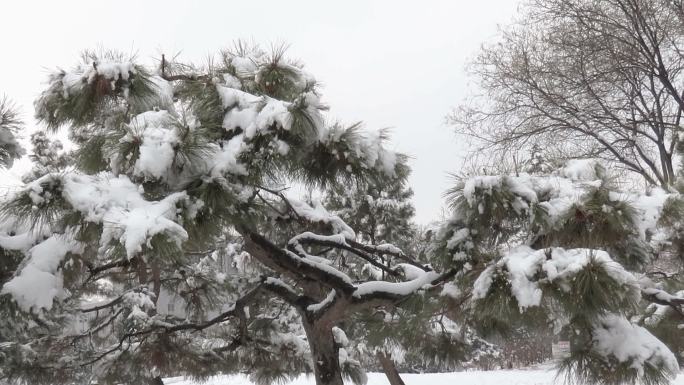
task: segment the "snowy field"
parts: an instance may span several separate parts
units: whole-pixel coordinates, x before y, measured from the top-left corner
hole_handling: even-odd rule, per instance
[[[482,372],[478,371],[447,373],[421,374],[403,374],[402,377],[407,385],[552,385],[563,385],[563,380],[555,381],[555,371],[542,369],[532,369],[530,370],[503,370]],[[243,374],[234,376],[217,376],[204,383],[204,385],[253,385]],[[390,385],[383,373],[368,373],[368,385]],[[315,383],[313,377],[302,376],[289,384],[294,385],[311,385]],[[170,378],[164,380],[165,384],[184,385],[197,385],[191,381],[185,381],[181,378]],[[677,385],[684,385],[684,374],[682,372],[672,384]]]

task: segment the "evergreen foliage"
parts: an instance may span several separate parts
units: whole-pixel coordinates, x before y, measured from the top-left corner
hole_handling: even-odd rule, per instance
[[[0,97],[0,166],[4,167],[8,167],[12,165],[14,160],[22,156],[25,152],[17,140],[17,135],[22,128],[23,124],[12,102],[5,97]]]
[[[583,383],[664,383],[679,370],[671,349],[678,349],[684,295],[677,274],[653,270],[665,255],[680,257],[683,204],[678,193],[654,189],[648,194],[620,191],[596,160],[575,160],[551,175],[534,163],[534,175],[478,176],[462,180],[448,195],[453,215],[435,234],[419,232],[412,222],[407,157],[386,149],[387,131],[367,132],[358,124],[327,123],[316,80],[296,61],[288,59],[282,46],[263,49],[239,42],[202,67],[163,58],[156,69],[114,52],[88,52],[72,71],[56,71],[35,103],[37,119],[50,130],[66,129],[76,148],[68,154],[43,132],[32,135],[34,168],[25,178],[25,185],[0,203],[0,379],[18,383],[158,383],[163,376],[182,375],[203,379],[218,373],[248,372],[256,383],[266,385],[311,371],[318,385],[341,385],[344,377],[358,384],[365,382],[364,366],[378,350],[414,368],[448,369],[496,356],[499,350],[482,338],[538,328],[570,331],[572,354],[559,365],[569,377]],[[305,202],[292,197],[289,188],[302,184],[325,200]],[[16,131],[18,122],[4,125]]]
[[[184,375],[202,379],[213,374],[247,371],[258,384],[274,383],[303,372],[313,372],[318,384],[341,384],[343,376],[361,384],[366,377],[341,326],[358,314],[389,309],[413,297],[438,293],[448,274],[434,271],[392,245],[375,245],[365,238],[357,238],[352,228],[317,202],[310,205],[286,194],[288,187],[298,182],[322,191],[350,183],[398,183],[407,177],[406,157],[383,148],[388,134],[367,132],[358,125],[326,124],[317,83],[299,62],[288,59],[282,46],[266,51],[240,42],[202,67],[163,58],[155,70],[136,63],[136,59],[108,51],[86,53],[78,66],[49,75],[47,87],[35,102],[36,118],[50,130],[66,129],[76,148],[67,156],[43,132],[33,135],[35,169],[25,177],[26,186],[1,203],[0,251],[14,257],[3,267],[0,293],[3,343],[0,347],[0,379],[52,384],[77,382],[120,383],[158,382],[162,376]],[[343,252],[351,258],[381,266],[391,277],[360,277],[337,257]],[[401,275],[399,261],[418,270]]]
[[[479,337],[456,316],[448,311],[452,301],[457,300],[444,293],[437,297],[425,294],[399,302],[394,307],[383,312],[362,313],[352,319],[348,324],[347,332],[353,340],[364,342],[357,347],[358,355],[366,367],[378,367],[376,356],[378,351],[385,356],[393,358],[399,368],[404,370],[443,371],[471,364],[476,366],[479,361],[496,357],[499,353],[496,348]],[[420,259],[421,242],[427,242],[414,222],[415,210],[410,200],[413,195],[405,177],[400,179],[377,181],[352,181],[329,190],[324,198],[324,205],[355,229],[358,242],[367,242],[377,245],[394,245],[410,255],[414,255],[425,264],[430,261]],[[394,271],[386,271],[368,263],[359,263],[346,251],[341,256],[359,279],[370,277],[376,279],[394,275]],[[395,271],[408,278],[416,267],[401,263]],[[381,254],[381,263],[390,269],[395,262],[396,256]]]
[[[559,368],[570,380],[588,384],[666,383],[680,370],[676,358],[663,342],[670,343],[666,337],[660,340],[646,329],[637,314],[647,314],[654,300],[675,313],[681,306],[680,299],[667,293],[662,284],[641,277],[651,265],[665,237],[662,227],[669,219],[666,213],[674,198],[659,190],[649,195],[632,194],[617,190],[598,163],[587,160],[576,160],[552,175],[487,176],[465,179],[449,192],[454,214],[437,235],[433,250],[441,265],[460,268],[456,283],[462,292],[469,293],[469,313],[481,333],[504,335],[522,327],[528,330],[553,328],[558,332],[562,329],[571,331],[571,355],[560,362]]]

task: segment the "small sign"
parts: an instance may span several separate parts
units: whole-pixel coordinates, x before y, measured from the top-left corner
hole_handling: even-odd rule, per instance
[[[568,341],[559,341],[556,343],[552,343],[552,354],[553,358],[557,359],[560,358],[565,358],[570,356],[570,342]]]

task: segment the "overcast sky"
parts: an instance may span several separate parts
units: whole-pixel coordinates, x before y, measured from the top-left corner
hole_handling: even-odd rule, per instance
[[[330,116],[346,122],[364,121],[369,129],[388,127],[393,129],[393,148],[412,156],[412,184],[418,220],[425,223],[438,218],[443,202],[442,193],[449,185],[448,172],[459,170],[459,159],[464,147],[444,123],[444,116],[465,97],[468,81],[464,66],[477,52],[480,45],[495,38],[498,26],[509,22],[516,11],[518,0],[448,1],[272,1],[142,1],[37,1],[24,0],[3,4],[0,11],[0,31],[3,59],[0,63],[0,94],[6,94],[16,101],[29,122],[33,113],[32,102],[40,90],[49,69],[74,66],[81,50],[100,46],[138,53],[139,57],[145,59],[181,51],[183,59],[199,62],[210,53],[229,45],[236,39],[249,39],[266,44],[284,42],[290,44],[289,56],[301,59],[308,70],[321,82],[324,99],[331,107]]]

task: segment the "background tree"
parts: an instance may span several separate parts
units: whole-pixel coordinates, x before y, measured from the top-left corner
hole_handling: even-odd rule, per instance
[[[30,139],[33,151],[29,156],[34,168],[21,178],[25,182],[30,182],[48,173],[62,170],[68,165],[68,155],[64,152],[62,142],[57,139],[52,139],[43,131],[37,131],[32,134]]]
[[[380,312],[363,313],[345,323],[345,329],[354,341],[363,341],[356,349],[357,356],[365,366],[384,370],[391,384],[402,384],[397,365],[400,370],[430,372],[454,370],[469,364],[474,365],[498,355],[498,349],[480,338],[469,328],[450,319],[447,309],[448,300],[429,304],[424,301],[413,300],[404,302]],[[328,190],[324,199],[324,205],[356,230],[357,240],[386,247],[391,251],[393,245],[425,264],[431,262],[426,250],[431,242],[428,230],[419,228],[414,221],[415,210],[411,201],[413,192],[407,184],[407,179],[403,177],[389,181],[353,180]],[[356,263],[352,256],[343,253],[342,258],[348,259],[358,277],[382,278],[389,273],[368,263]],[[398,262],[391,254],[379,254],[383,264],[389,269]],[[412,266],[400,264],[399,267],[405,275]],[[448,290],[443,290],[443,297],[453,300]]]
[[[602,167],[594,161],[576,160],[553,175],[483,176],[465,179],[451,191],[453,217],[440,231],[435,242],[435,253],[442,258],[442,265],[465,264],[459,275],[459,287],[467,301],[468,319],[484,335],[506,335],[522,327],[528,330],[552,328],[556,333],[567,329],[571,344],[571,355],[560,362],[560,368],[570,378],[586,384],[666,383],[679,372],[677,359],[664,343],[647,331],[643,322],[650,303],[659,304],[679,313],[682,309],[682,297],[668,293],[665,285],[642,277],[652,259],[654,250],[651,235],[659,232],[657,221],[669,196],[660,189],[650,194],[633,194],[618,190],[606,177]],[[636,345],[646,349],[639,353]]]
[[[677,144],[684,103],[682,91],[684,60],[680,54],[684,28],[681,18],[681,4],[667,0],[569,0],[534,0],[526,3],[518,22],[503,30],[499,41],[484,47],[470,68],[483,92],[481,96],[456,109],[450,118],[457,132],[475,138],[478,144],[474,152],[484,149],[494,149],[504,158],[537,144],[542,146],[550,159],[599,158],[616,167],[635,173],[649,184],[666,187],[673,184],[677,177],[673,156]]]
[[[17,139],[18,132],[24,126],[12,104],[7,98],[3,97],[0,100],[0,168],[10,167],[16,159],[22,156],[24,151]],[[22,259],[20,254],[7,250],[0,246],[0,283],[4,283],[10,278]],[[4,341],[9,340],[9,336],[6,331],[14,328],[11,321],[2,320],[0,324],[0,340]],[[5,224],[0,223],[0,233],[13,233],[13,229]]]
[[[418,230],[414,221],[415,209],[412,203],[413,192],[407,185],[407,175],[388,181],[376,182],[372,180],[354,180],[337,186],[328,190],[324,198],[324,205],[356,230],[358,241],[376,244],[392,244],[412,255],[416,255],[415,250]],[[380,131],[381,137],[385,138],[387,134]],[[382,270],[377,273],[383,275]]]

